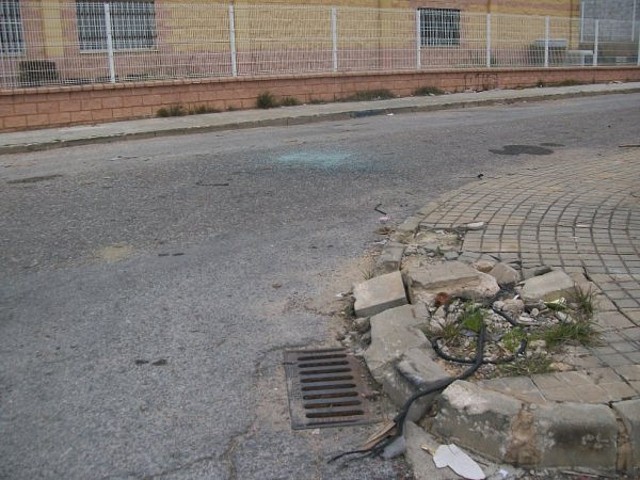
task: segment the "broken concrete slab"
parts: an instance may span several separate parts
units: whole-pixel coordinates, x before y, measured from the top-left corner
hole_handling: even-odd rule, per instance
[[[415,327],[425,323],[425,319],[410,305],[403,305],[383,312],[370,318],[371,330],[371,344],[364,353],[364,358],[372,375],[381,384],[385,374],[385,372],[394,369],[393,364],[408,350],[415,347],[426,347],[429,342],[424,333]]]
[[[620,461],[618,465],[619,470],[625,471],[634,478],[640,477],[640,399],[631,400],[613,403],[613,408],[621,419],[625,429],[626,435],[621,435],[621,439],[626,440],[626,444],[619,445],[622,454],[618,457]]]
[[[583,467],[609,471],[615,471],[617,462],[617,450],[618,428],[616,418],[612,411],[607,405],[593,404],[564,403],[552,405],[542,405],[532,410],[534,421],[532,426],[535,437],[535,442],[540,453],[540,460],[537,465],[544,467],[568,467],[578,465]]]
[[[402,276],[400,272],[393,272],[387,274],[381,275],[354,286],[353,295],[355,299],[354,309],[357,317],[365,317],[375,315],[385,310],[407,304],[408,303]]]
[[[437,414],[433,420],[432,431],[447,440],[498,461],[502,461],[505,454],[504,449],[510,439],[509,433],[512,420],[522,408],[522,403],[514,398],[495,392],[484,389],[478,385],[463,381],[456,381],[444,391],[437,401]]]
[[[574,403],[539,405],[525,403],[500,393],[484,389],[480,386],[466,382],[457,381],[444,391],[438,402],[439,411],[433,421],[433,431],[469,449],[498,461],[528,467],[556,468],[579,465],[588,468],[615,471],[618,453],[617,447],[618,428],[615,416],[607,405],[597,404],[578,404]]]
[[[562,297],[569,297],[573,295],[575,291],[575,282],[568,274],[560,270],[555,270],[548,273],[530,278],[526,280],[522,288],[521,295],[525,302],[533,302],[541,300],[548,301],[555,301]]]
[[[489,273],[489,274],[495,278],[499,286],[505,288],[509,288],[515,286],[520,280],[520,276],[519,272],[509,265],[505,263],[499,263],[493,267]]]
[[[400,269],[402,259],[406,246],[405,244],[398,242],[389,242],[384,248],[376,263],[376,270],[382,273],[389,273],[397,271]]]
[[[411,269],[405,273],[410,282],[410,287],[434,291],[455,288],[462,284],[471,283],[477,281],[478,272],[465,263],[452,261],[454,262],[438,263],[419,269]]]
[[[452,296],[458,296],[475,300],[494,297],[500,289],[494,278],[476,270],[467,264],[459,261],[432,264],[427,267],[410,267],[404,272],[411,300],[415,303],[420,300],[421,293],[426,292],[430,294],[441,292],[445,292]]]
[[[401,356],[394,369],[389,369],[382,382],[383,390],[399,408],[413,395],[434,382],[450,379],[450,375],[434,360],[436,356],[430,345],[428,344],[422,347],[409,349]],[[423,417],[427,410],[434,402],[440,392],[435,392],[424,396],[414,402],[409,411],[407,418],[413,421],[417,421]]]
[[[457,290],[453,290],[453,296],[457,296],[465,300],[480,301],[480,302],[486,299],[492,299],[499,293],[500,287],[496,281],[491,275],[478,272],[477,282],[476,284],[466,285]]]

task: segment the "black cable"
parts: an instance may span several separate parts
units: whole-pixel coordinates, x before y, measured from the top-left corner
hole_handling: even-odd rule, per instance
[[[476,351],[476,358],[472,365],[458,376],[440,380],[429,384],[426,388],[415,393],[404,403],[399,412],[394,419],[396,426],[396,432],[392,435],[382,438],[378,443],[367,449],[354,450],[341,453],[331,458],[327,463],[331,463],[339,459],[349,455],[362,454],[368,454],[363,456],[377,456],[391,443],[403,435],[405,421],[412,404],[417,400],[422,397],[437,391],[443,390],[457,380],[463,380],[473,375],[483,363],[486,332],[484,323],[477,338]]]
[[[431,344],[436,354],[445,360],[456,363],[467,364],[472,364],[476,361],[473,359],[454,357],[444,352],[440,346],[439,342],[444,337],[435,337],[431,340]],[[487,364],[498,365],[512,362],[516,360],[519,356],[523,355],[526,350],[528,343],[527,339],[522,339],[518,348],[512,356],[507,357],[496,360],[483,360],[483,364]]]

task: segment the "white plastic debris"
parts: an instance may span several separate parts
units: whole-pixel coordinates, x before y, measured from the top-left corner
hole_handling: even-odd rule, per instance
[[[485,225],[485,223],[483,222],[475,222],[471,223],[468,223],[466,226],[466,230],[473,231],[481,230],[484,229]]]
[[[437,468],[442,468],[449,467],[457,474],[466,479],[471,480],[484,480],[486,476],[478,464],[462,450],[454,444],[448,445],[440,445],[433,456],[433,461]]]

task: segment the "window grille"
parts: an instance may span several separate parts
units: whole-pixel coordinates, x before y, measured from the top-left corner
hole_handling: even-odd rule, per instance
[[[19,54],[24,52],[24,43],[23,30],[20,12],[20,7],[19,0],[0,0],[0,53],[5,54]]]
[[[107,49],[107,27],[111,28],[111,33],[114,50],[143,49],[149,49],[155,46],[156,29],[155,18],[155,9],[153,1],[115,1],[109,2],[111,24],[107,26],[104,2],[82,0],[78,0],[76,4],[77,8],[78,34],[81,51],[103,50]]]
[[[460,44],[460,10],[453,9],[420,8],[420,24],[421,46],[456,46]]]

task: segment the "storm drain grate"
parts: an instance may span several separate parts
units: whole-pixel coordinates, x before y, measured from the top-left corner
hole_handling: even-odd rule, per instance
[[[284,361],[289,399],[289,407],[293,430],[364,424],[373,422],[365,395],[367,390],[363,382],[364,372],[360,362],[345,350],[346,349],[335,349],[284,351]]]

